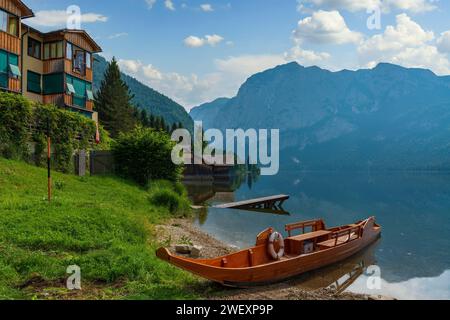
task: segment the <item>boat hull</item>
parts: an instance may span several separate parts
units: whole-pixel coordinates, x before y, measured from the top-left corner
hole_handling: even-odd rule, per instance
[[[162,259],[167,261],[173,265],[202,277],[226,286],[239,287],[245,287],[254,286],[277,282],[291,278],[307,272],[333,264],[349,258],[367,247],[378,239],[381,234],[381,228],[374,228],[375,223],[372,220],[365,229],[362,237],[358,239],[332,248],[290,258],[285,258],[279,261],[252,267],[238,268],[227,268],[216,266],[206,265],[207,260],[196,260],[172,255],[167,249],[158,249],[157,256]]]

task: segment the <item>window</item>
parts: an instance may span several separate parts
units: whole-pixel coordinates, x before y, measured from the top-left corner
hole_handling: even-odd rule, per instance
[[[66,52],[66,59],[71,60],[72,60],[73,57],[72,52],[72,45],[71,43],[67,43]]]
[[[80,49],[76,49],[74,50],[73,67],[73,71],[83,75],[85,74],[85,65],[86,67],[85,58],[85,51]]]
[[[64,45],[63,41],[58,41],[60,42],[45,43],[44,46],[44,59],[46,60],[51,59],[55,59],[64,58]]]
[[[7,13],[4,11],[0,10],[0,30],[6,32],[7,32],[8,28],[8,13]]]
[[[8,13],[2,10],[0,10],[0,30],[8,33],[15,36],[18,36],[19,26],[19,20],[17,16]]]
[[[37,73],[30,71],[28,71],[27,76],[27,91],[39,94],[41,94],[42,90],[41,85],[41,75]]]
[[[8,81],[10,77],[17,78],[21,76],[20,70],[18,66],[19,60],[18,56],[14,54],[6,52],[7,51],[0,50],[0,87],[7,89],[9,88]]]
[[[15,36],[18,36],[18,18],[12,15],[9,15],[8,20],[8,33]]]
[[[44,75],[43,78],[43,93],[46,94],[58,94],[63,93],[65,92],[64,85],[64,74],[62,73],[58,73],[56,74],[52,74]]]
[[[37,59],[41,59],[41,42],[38,41],[32,38],[28,38],[28,55]]]
[[[87,52],[86,53],[86,67],[89,69],[93,68],[92,67],[92,57],[91,53]]]
[[[69,75],[66,75],[66,80],[68,92],[73,94],[73,105],[78,107],[85,108],[87,100],[93,100],[92,85],[91,83],[85,81]]]
[[[0,50],[0,87],[3,88],[8,89],[8,53],[4,51]]]

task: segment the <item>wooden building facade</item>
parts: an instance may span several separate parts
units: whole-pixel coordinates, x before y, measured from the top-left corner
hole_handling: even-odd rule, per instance
[[[101,52],[101,48],[85,31],[64,29],[43,33],[25,24],[21,20],[34,16],[33,12],[21,0],[0,0],[0,90],[19,93],[32,100],[43,103],[54,104],[83,114],[97,122],[97,115],[94,110],[93,101],[93,54]]]

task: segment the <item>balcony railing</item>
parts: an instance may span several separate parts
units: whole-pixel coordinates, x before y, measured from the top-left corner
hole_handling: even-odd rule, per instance
[[[0,49],[2,49],[15,54],[20,55],[21,53],[21,41],[19,38],[2,31],[0,31]]]
[[[44,74],[55,73],[64,72],[64,59],[54,59],[52,60],[48,60],[44,61]]]

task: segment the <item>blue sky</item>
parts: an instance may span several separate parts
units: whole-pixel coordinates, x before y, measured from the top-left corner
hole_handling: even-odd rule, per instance
[[[103,55],[108,58],[115,56],[119,60],[122,70],[172,98],[187,108],[224,96],[233,96],[244,81],[252,74],[293,60],[305,66],[316,65],[331,70],[370,68],[382,61],[395,63],[410,67],[426,67],[439,74],[450,74],[450,2],[441,0],[227,0],[131,0],[125,1],[93,0],[24,0],[38,16],[28,22],[42,31],[65,27],[67,16],[64,10],[71,5],[78,5],[83,13],[82,28],[90,32],[103,49]],[[380,18],[370,20],[381,23],[374,29],[368,29],[367,20],[372,17]]]

